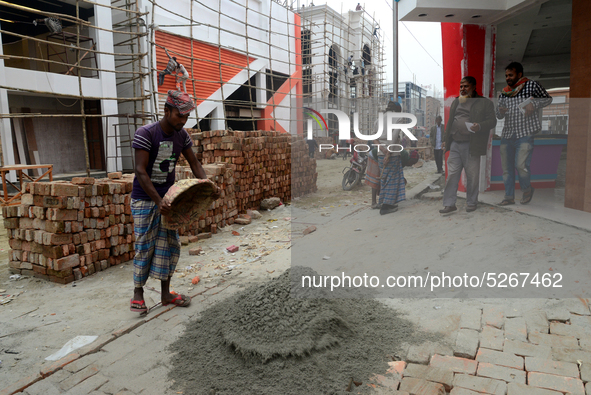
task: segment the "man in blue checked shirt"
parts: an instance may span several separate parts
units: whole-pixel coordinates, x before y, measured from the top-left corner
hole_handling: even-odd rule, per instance
[[[498,119],[505,119],[500,148],[505,194],[504,198],[499,205],[503,206],[515,204],[515,169],[518,173],[520,187],[523,192],[520,204],[528,204],[532,199],[534,190],[530,182],[530,165],[534,144],[534,137],[541,129],[541,122],[537,111],[551,104],[552,99],[545,89],[537,82],[523,76],[523,66],[517,62],[512,62],[505,68],[505,74],[507,85],[500,94],[496,114]]]

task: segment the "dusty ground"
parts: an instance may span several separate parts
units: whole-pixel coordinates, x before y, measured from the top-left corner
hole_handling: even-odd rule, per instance
[[[399,263],[412,265],[417,273],[451,259],[469,261],[470,253],[476,251],[489,267],[502,252],[502,262],[510,267],[520,256],[555,268],[559,263],[574,268],[584,268],[591,253],[590,234],[564,225],[485,206],[474,213],[464,213],[464,201],[458,201],[459,212],[448,218],[439,217],[440,201],[413,200],[400,203],[400,212],[383,217],[369,207],[372,192],[364,184],[347,193],[341,189],[342,170],[348,162],[338,159],[318,161],[318,192],[294,201],[294,207],[286,206],[263,213],[263,217],[244,227],[236,225],[227,227],[212,238],[190,246],[202,246],[206,254],[197,257],[188,255],[188,248],[184,247],[172,284],[173,290],[194,295],[216,285],[216,291],[212,296],[200,297],[181,314],[190,318],[198,317],[205,308],[232,295],[247,286],[277,276],[289,267],[299,246],[309,245],[310,263],[334,263],[344,247],[334,244],[336,234],[347,243],[351,253],[366,247],[372,238],[380,239],[382,248],[404,248]],[[7,294],[19,294],[14,300],[0,307],[0,389],[47,364],[43,359],[58,350],[69,340],[78,335],[101,335],[138,321],[138,315],[129,311],[129,299],[132,294],[132,266],[130,262],[65,286],[49,283],[32,278],[11,281],[6,267],[8,246],[3,230],[0,236],[0,288]],[[491,306],[518,317],[522,312],[568,305],[571,312],[580,312],[581,303],[574,294],[570,300],[536,299],[467,299],[468,295],[459,292],[451,298],[387,298],[381,300],[401,313],[421,330],[436,334],[441,339],[429,347],[450,354],[462,313]],[[404,169],[411,188],[435,173],[435,162],[428,162],[420,169]],[[157,394],[167,393],[168,383],[161,377],[159,382],[141,381],[142,388],[132,393]],[[172,354],[164,349],[143,357],[160,366]],[[150,306],[160,299],[156,292],[145,290],[146,302]],[[158,339],[168,344],[179,337],[176,326],[169,336]],[[240,245],[240,251],[233,256],[223,250],[231,244]],[[413,352],[410,343],[403,346],[400,353],[403,358]],[[319,229],[306,237],[301,232],[311,224]],[[196,286],[191,285],[191,280],[198,273],[203,280]],[[156,288],[160,285],[152,280],[148,285]],[[232,236],[231,230],[239,231],[240,236]],[[347,263],[348,270],[360,269]],[[327,254],[332,260],[322,261]]]
[[[100,335],[137,321],[139,315],[129,311],[129,300],[133,294],[133,268],[132,261],[67,285],[59,285],[32,278],[24,278],[18,282],[9,280],[6,256],[1,264],[0,287],[8,294],[19,294],[13,301],[0,307],[0,361],[0,388],[29,374],[32,368],[37,368],[45,363],[44,358],[57,351],[69,340],[80,335]],[[189,245],[203,247],[205,255],[189,256],[187,247],[183,247],[176,274],[170,285],[175,291],[192,295],[224,281],[224,288],[234,283],[243,284],[261,281],[277,275],[289,266],[289,218],[289,209],[281,208],[263,214],[263,218],[250,225],[243,231],[239,225],[227,227],[212,238]],[[145,297],[148,307],[159,301],[159,293],[145,289]],[[240,246],[241,250],[233,255],[225,252],[225,248],[233,244]],[[147,286],[160,290],[159,282],[149,279]],[[191,279],[197,274],[203,279],[195,287],[191,283]],[[237,265],[228,276],[224,274],[230,265]],[[237,230],[241,236],[232,236],[231,230]]]

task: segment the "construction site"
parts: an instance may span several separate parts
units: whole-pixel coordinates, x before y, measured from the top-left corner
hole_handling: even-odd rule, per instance
[[[367,130],[380,104],[383,82],[383,44],[375,33],[379,25],[373,16],[361,11],[336,11],[327,6],[305,7],[299,10],[274,2],[175,2],[173,7],[167,1],[69,2],[3,2],[1,71],[3,166],[53,164],[53,175],[89,172],[134,171],[130,142],[137,127],[158,120],[163,113],[163,103],[169,90],[179,89],[189,93],[197,105],[187,124],[189,128],[203,130],[271,130],[294,134],[303,130],[304,107],[316,109],[333,108],[349,113],[364,111],[359,128]],[[317,136],[327,136],[337,130],[336,119],[329,117],[328,130],[316,130]],[[159,76],[173,57],[177,60],[175,73]]]
[[[350,161],[330,160],[312,150],[305,136],[311,130],[316,143],[336,144],[339,139],[339,118],[326,110],[339,110],[356,122],[361,134],[373,134],[376,118],[388,105],[383,19],[360,4],[340,7],[274,0],[0,0],[0,117],[3,226],[0,241],[0,395],[233,394],[552,395],[591,395],[591,317],[588,266],[591,213],[552,205],[561,185],[553,174],[552,189],[538,191],[533,204],[497,207],[490,138],[478,211],[468,211],[461,191],[455,215],[439,216],[445,179],[436,169],[428,136],[419,139],[420,160],[403,171],[405,198],[394,215],[382,216],[371,203],[372,189],[364,182],[346,190],[341,183]],[[221,193],[198,219],[178,226],[180,257],[170,281],[171,294],[190,296],[190,306],[164,305],[159,280],[149,278],[145,288],[146,312],[132,312],[137,235],[131,209],[136,158],[132,144],[137,129],[163,119],[169,90],[186,92],[195,104],[184,127],[191,139],[192,151]],[[173,169],[176,181],[195,178],[188,158],[180,158]],[[510,286],[469,286],[482,275],[504,276]],[[414,10],[402,9],[404,15],[428,15],[418,0]],[[439,114],[440,102],[433,100],[427,113]],[[435,116],[425,116],[424,123],[431,127]],[[518,276],[531,273],[531,284]],[[489,26],[479,32],[489,40]],[[325,123],[314,116],[327,113]]]

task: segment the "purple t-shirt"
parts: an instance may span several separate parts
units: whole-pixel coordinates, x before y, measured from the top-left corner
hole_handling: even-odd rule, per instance
[[[183,129],[169,136],[164,133],[158,121],[141,127],[136,131],[132,145],[133,149],[141,149],[149,152],[149,161],[147,167],[147,173],[155,188],[162,198],[168,190],[175,183],[175,166],[180,156],[181,152],[193,145],[192,141],[188,133]],[[131,198],[135,199],[146,200],[152,200],[144,190],[135,176]]]

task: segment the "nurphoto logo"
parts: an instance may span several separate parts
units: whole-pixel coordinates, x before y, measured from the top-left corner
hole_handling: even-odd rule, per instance
[[[307,140],[313,139],[313,118],[318,124],[321,129],[328,129],[326,121],[321,114],[332,113],[338,118],[339,140],[351,140],[351,126],[350,118],[342,111],[331,109],[323,109],[318,112],[310,108],[304,108],[312,119],[307,119]],[[393,131],[399,129],[411,140],[417,141],[417,138],[408,130],[417,124],[417,119],[415,115],[409,113],[385,112],[386,124],[386,140],[391,141],[393,137]],[[362,134],[359,129],[359,116],[356,111],[353,115],[353,131],[356,138],[366,141],[371,141],[379,139],[384,135],[384,113],[378,112],[378,127],[376,133],[372,134]],[[350,152],[352,148],[357,152],[367,152],[372,148],[366,144],[357,144],[353,146],[346,148]],[[399,144],[378,144],[378,146],[385,145],[390,152],[400,152],[404,148]],[[335,149],[334,144],[319,144],[319,151],[326,150]],[[410,119],[411,123],[397,123],[405,118]],[[340,148],[336,147],[337,151]]]

